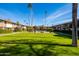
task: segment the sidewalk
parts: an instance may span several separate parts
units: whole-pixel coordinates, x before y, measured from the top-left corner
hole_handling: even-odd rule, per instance
[[[0,36],[12,35],[12,34],[23,33],[21,32],[15,32],[11,33],[5,34],[0,34]]]
[[[64,33],[58,32],[56,32],[62,35],[72,36],[72,35]]]

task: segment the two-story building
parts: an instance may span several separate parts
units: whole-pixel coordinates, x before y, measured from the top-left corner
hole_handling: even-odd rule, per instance
[[[57,30],[62,30],[60,31],[65,30],[71,30],[72,32],[72,22],[68,22],[66,23],[65,23],[53,26],[54,29]],[[77,28],[78,26],[78,32],[79,30],[79,20],[77,21],[78,25]]]
[[[22,29],[22,28],[26,29],[26,26],[21,24],[19,24],[19,25],[15,23],[10,21],[11,20],[4,20],[0,19],[0,28],[3,29],[10,29],[14,30],[16,27]]]

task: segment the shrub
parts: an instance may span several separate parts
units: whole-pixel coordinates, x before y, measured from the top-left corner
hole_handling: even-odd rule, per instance
[[[54,30],[54,32],[59,32],[68,34],[72,35],[72,31],[68,30]]]
[[[53,29],[51,28],[47,28],[48,33],[49,32],[53,32]]]
[[[17,26],[14,30],[14,32],[19,32],[23,30],[21,28],[17,28]]]
[[[0,33],[11,33],[13,31],[10,29],[0,29]]]
[[[33,27],[29,26],[27,27],[27,31],[32,32],[33,31]]]

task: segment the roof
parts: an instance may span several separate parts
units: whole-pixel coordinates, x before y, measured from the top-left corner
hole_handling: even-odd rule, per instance
[[[55,26],[63,25],[67,24],[71,24],[72,22],[73,21],[69,22],[68,22],[56,25]],[[77,21],[79,26],[79,19]]]
[[[17,24],[18,23],[15,23],[9,20],[10,19],[6,20],[0,19],[0,22],[6,22],[4,21],[14,24],[18,25]],[[24,26],[26,25],[20,24],[19,25]]]

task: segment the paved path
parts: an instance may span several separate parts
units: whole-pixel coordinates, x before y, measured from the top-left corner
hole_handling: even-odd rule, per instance
[[[0,34],[0,36],[12,35],[12,34],[23,33],[21,32],[15,32],[11,33],[5,34]]]
[[[72,36],[72,35],[64,33],[58,32],[59,34],[63,35]]]

